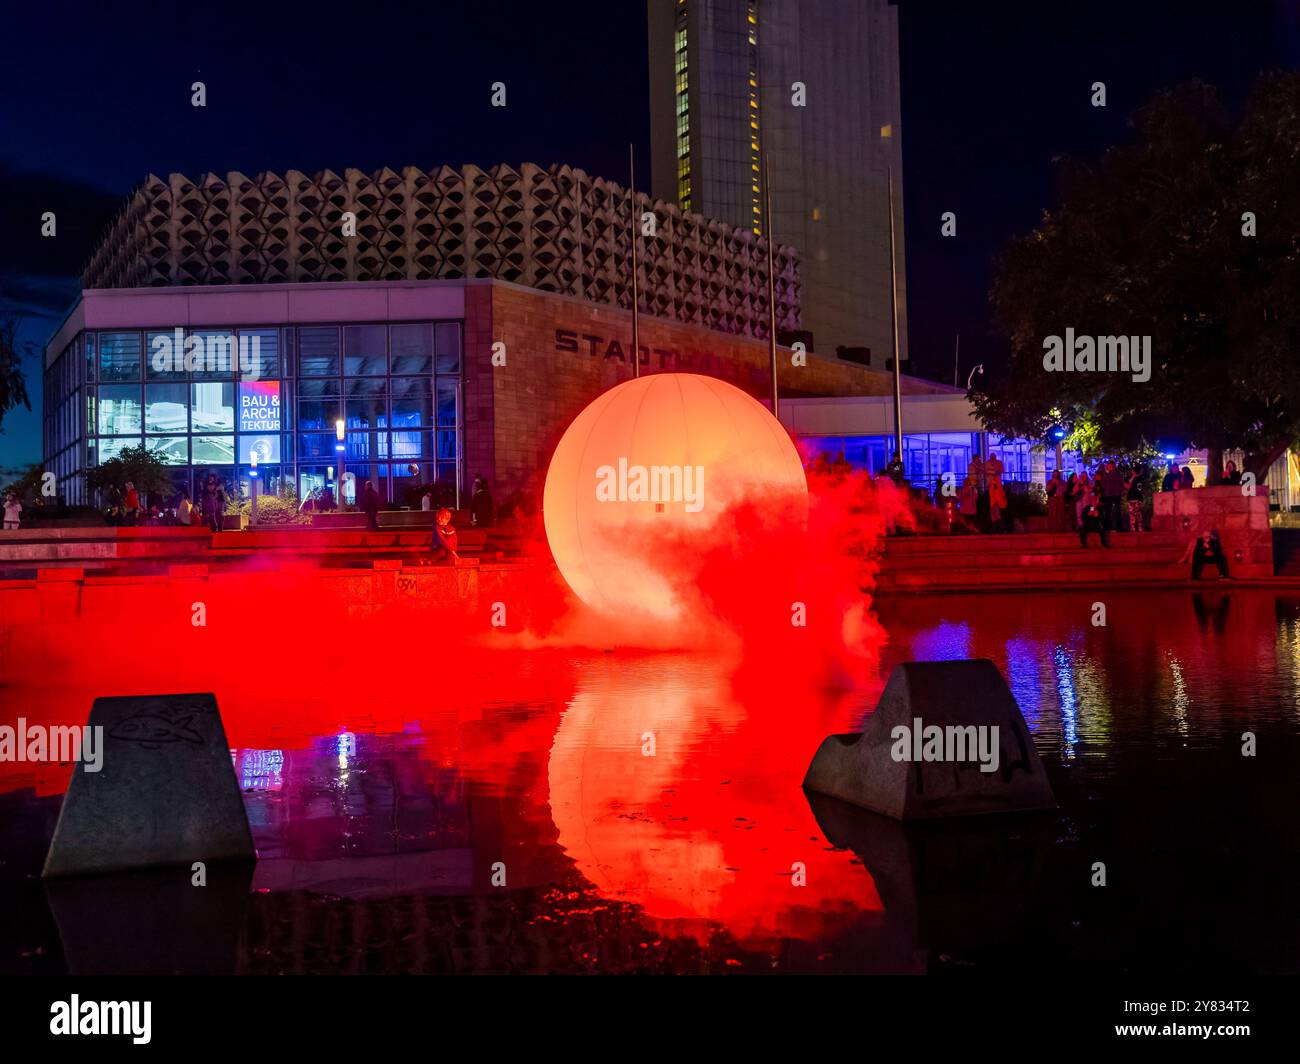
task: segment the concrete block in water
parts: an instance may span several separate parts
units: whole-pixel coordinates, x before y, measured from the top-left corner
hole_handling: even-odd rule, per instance
[[[91,709],[88,725],[103,728],[103,764],[99,772],[88,772],[79,764],[73,771],[43,872],[46,877],[88,874],[205,862],[255,859],[250,829],[215,697],[208,693],[97,698]]]
[[[862,734],[830,735],[816,752],[804,781],[804,788],[901,820],[909,820],[1055,808],[1056,802],[1014,697],[992,661],[982,660],[904,663],[896,667]]]

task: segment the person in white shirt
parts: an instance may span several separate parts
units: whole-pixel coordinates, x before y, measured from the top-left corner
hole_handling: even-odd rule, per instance
[[[3,526],[5,530],[18,530],[20,521],[20,516],[23,506],[17,494],[11,493],[6,496],[4,503],[4,513]]]
[[[187,526],[191,525],[193,521],[194,507],[190,499],[187,491],[182,490],[179,502],[176,509],[177,518],[180,524]]]

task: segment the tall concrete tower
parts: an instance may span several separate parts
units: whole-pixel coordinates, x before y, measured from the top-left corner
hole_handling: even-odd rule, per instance
[[[762,232],[762,153],[767,153],[775,240],[793,245],[800,254],[803,328],[813,333],[815,351],[824,357],[838,353],[881,369],[893,354],[888,169],[892,158],[899,303],[899,348],[907,360],[897,10],[884,0],[648,0],[653,194],[689,210]]]

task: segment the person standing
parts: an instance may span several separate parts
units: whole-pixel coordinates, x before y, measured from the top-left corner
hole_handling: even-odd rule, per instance
[[[969,473],[958,492],[959,506],[959,511],[965,523],[971,527],[975,527],[978,514],[979,492],[978,482],[974,475]]]
[[[366,515],[367,529],[371,531],[381,531],[378,522],[378,515],[381,505],[381,498],[372,481],[366,480],[363,496],[363,509]]]
[[[1065,509],[1065,520],[1069,531],[1076,531],[1078,522],[1077,505],[1081,496],[1082,491],[1077,473],[1072,472],[1066,480],[1064,497]]]
[[[1224,485],[1240,486],[1242,482],[1242,473],[1238,470],[1234,461],[1229,460],[1226,465],[1223,480]]]
[[[1086,503],[1081,512],[1079,527],[1079,535],[1081,546],[1086,549],[1088,545],[1087,538],[1088,534],[1092,532],[1099,533],[1102,548],[1109,548],[1109,530],[1103,518],[1099,499],[1095,493],[1091,493],[1088,497]]]
[[[1092,482],[1086,473],[1078,479],[1077,496],[1075,502],[1075,528],[1082,532],[1084,511],[1094,503]]]
[[[904,465],[898,451],[894,451],[891,459],[885,468],[885,474],[893,481],[896,486],[902,486],[904,479]]]
[[[195,509],[191,501],[187,490],[182,489],[176,510],[177,518],[180,524],[184,526],[190,526],[194,520]]]
[[[1184,490],[1192,489],[1195,485],[1194,476],[1189,466],[1183,466],[1181,473],[1181,488]]]
[[[1003,513],[1007,506],[1007,497],[1002,478],[1004,466],[996,452],[991,452],[983,465],[984,473],[987,485],[991,531],[1001,530]]]
[[[1139,532],[1143,531],[1143,519],[1142,508],[1144,499],[1143,486],[1143,476],[1141,470],[1134,469],[1129,472],[1125,482],[1127,506],[1129,517],[1130,531]]]
[[[1180,471],[1176,463],[1171,460],[1165,475],[1162,480],[1161,489],[1164,492],[1177,491],[1181,489],[1182,485],[1182,480]]]
[[[1106,460],[1103,472],[1099,476],[1101,487],[1101,517],[1108,531],[1121,531],[1121,505],[1125,492],[1125,483],[1123,474],[1119,471],[1114,459]]]
[[[223,486],[215,475],[209,474],[203,492],[201,502],[203,516],[210,530],[215,533],[220,531],[226,503],[226,498]]]
[[[475,476],[470,508],[472,526],[476,528],[484,528],[491,527],[494,522],[494,503],[485,478],[481,474]]]
[[[1065,530],[1065,503],[1066,483],[1063,479],[1059,467],[1053,471],[1052,477],[1047,481],[1046,487],[1047,503],[1047,524],[1049,532],[1060,532]]]
[[[11,491],[5,497],[3,509],[4,509],[3,526],[5,530],[18,530],[20,526],[20,516],[23,509],[21,500],[17,492]]]
[[[124,487],[123,509],[127,524],[137,524],[140,505],[139,497],[133,482],[127,481]]]

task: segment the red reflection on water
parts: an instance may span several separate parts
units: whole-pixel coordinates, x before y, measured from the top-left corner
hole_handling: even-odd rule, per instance
[[[149,692],[213,691],[232,749],[275,752],[275,772],[294,774],[294,751],[317,751],[323,738],[348,733],[385,741],[365,764],[304,755],[312,780],[284,780],[272,791],[280,809],[263,820],[260,838],[283,859],[308,861],[349,851],[330,842],[370,816],[368,846],[395,847],[365,805],[364,786],[391,775],[393,794],[423,792],[454,805],[458,778],[480,804],[463,844],[474,852],[470,883],[486,890],[491,862],[505,859],[513,886],[563,881],[571,866],[602,895],[641,906],[648,918],[702,938],[721,925],[743,940],[820,936],[881,907],[872,880],[849,854],[829,852],[798,785],[823,735],[845,728],[860,705],[852,683],[871,681],[882,636],[866,597],[882,526],[869,482],[847,477],[818,486],[806,531],[786,524],[768,529],[752,504],[728,513],[709,542],[688,545],[666,538],[637,545],[672,570],[693,604],[685,621],[671,632],[653,630],[644,619],[596,617],[572,601],[553,569],[521,569],[465,600],[450,592],[397,594],[376,575],[286,567],[214,572],[207,581],[122,580],[83,588],[80,614],[4,626],[5,670],[15,681],[7,715],[42,724],[82,724],[94,697]],[[0,788],[61,793],[72,766],[0,763]],[[618,649],[627,646],[689,648],[693,656]],[[654,735],[655,756],[641,756],[646,734]],[[192,623],[201,602],[206,624]],[[492,623],[504,605],[505,627]]]
[[[798,788],[812,752],[827,732],[846,724],[832,700],[787,702],[777,690],[771,700],[756,707],[740,705],[726,678],[706,662],[648,658],[632,670],[617,661],[595,662],[580,678],[579,689],[562,716],[548,760],[549,805],[562,847],[603,896],[638,903],[663,933],[692,932],[704,942],[717,923],[745,942],[783,937],[821,937],[881,906],[872,879],[843,852],[831,852]]]

